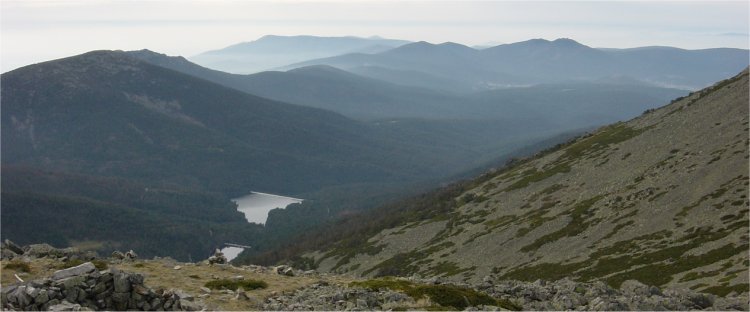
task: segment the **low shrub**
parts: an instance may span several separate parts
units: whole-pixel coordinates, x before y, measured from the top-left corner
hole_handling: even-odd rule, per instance
[[[250,290],[267,288],[268,284],[264,281],[256,280],[238,280],[223,279],[219,280],[215,280],[205,283],[205,287],[212,289],[223,289],[237,290],[238,288],[242,288],[246,290]]]
[[[6,269],[13,270],[19,272],[24,272],[28,273],[32,271],[28,263],[23,262],[19,261],[13,261],[8,263],[3,267]]]

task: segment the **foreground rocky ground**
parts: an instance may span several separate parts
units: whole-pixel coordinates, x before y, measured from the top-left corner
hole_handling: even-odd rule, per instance
[[[662,289],[627,280],[620,289],[613,289],[602,282],[582,283],[569,280],[524,282],[504,280],[489,275],[476,284],[449,282],[441,279],[389,278],[364,280],[345,276],[295,270],[287,267],[235,266],[227,264],[180,263],[168,258],[142,259],[99,258],[95,254],[80,252],[73,248],[59,249],[44,244],[18,247],[23,254],[4,252],[2,263],[2,310],[296,310],[414,310],[437,309],[460,310],[727,310],[749,310],[747,294],[732,294],[724,298],[687,289]],[[233,283],[255,288],[231,290]]]

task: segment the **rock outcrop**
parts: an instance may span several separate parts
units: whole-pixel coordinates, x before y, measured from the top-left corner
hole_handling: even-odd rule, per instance
[[[98,256],[94,251],[82,251],[74,247],[60,248],[56,248],[46,243],[40,244],[34,244],[21,247],[6,238],[0,245],[2,259],[7,260],[22,257],[33,259],[34,258],[56,258],[64,260],[82,260],[86,261],[94,259]]]
[[[179,290],[150,289],[144,285],[144,277],[139,274],[125,272],[114,269],[99,271],[90,261],[67,269],[57,271],[49,278],[31,281],[5,287],[1,290],[3,310],[20,310],[24,311],[35,310],[145,310],[178,310],[191,311],[200,310],[204,307],[191,296]]]
[[[737,297],[724,298],[687,289],[661,289],[657,287],[645,285],[633,280],[625,281],[620,290],[609,287],[604,282],[582,283],[567,279],[551,282],[540,280],[533,282],[527,282],[500,280],[494,277],[485,277],[482,282],[473,284],[461,283],[452,283],[446,284],[472,289],[510,303],[517,309],[528,310],[556,310],[611,311],[634,310],[673,310],[677,311],[698,310],[749,310],[747,299]],[[376,289],[319,283],[308,286],[290,294],[284,294],[267,298],[263,304],[263,310],[360,310],[421,309],[430,304],[429,298],[412,298],[405,293],[386,288]],[[423,285],[442,285],[441,279],[434,278],[429,280],[411,279],[403,279]],[[465,310],[496,310],[504,308],[492,305],[475,305],[466,307]],[[427,303],[417,301],[425,299]]]
[[[221,251],[220,249],[216,249],[214,253],[214,255],[210,256],[208,259],[209,264],[225,264],[228,262],[227,259]]]

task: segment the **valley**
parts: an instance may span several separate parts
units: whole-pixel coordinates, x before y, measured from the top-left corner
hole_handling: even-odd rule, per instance
[[[369,37],[270,36],[187,57],[148,50],[99,50],[24,66],[1,74],[2,237],[23,245],[46,244],[99,254],[88,258],[153,277],[156,286],[167,288],[176,283],[204,296],[203,306],[215,309],[515,309],[747,309],[749,268],[748,131],[748,50],[733,48],[686,49],[669,47],[595,48],[570,39],[534,39],[479,48],[452,42],[438,43]],[[242,301],[238,292],[202,290],[202,284],[240,274],[268,280],[271,286]],[[42,279],[70,260],[28,256],[3,254],[3,266],[20,261],[33,267],[25,276]],[[114,250],[136,250],[142,260],[130,262],[110,256]],[[221,249],[232,264],[202,262]],[[107,303],[74,299],[84,306],[107,307]],[[466,299],[441,302],[443,291]],[[120,273],[87,271],[88,277]],[[4,285],[15,277],[4,273]]]

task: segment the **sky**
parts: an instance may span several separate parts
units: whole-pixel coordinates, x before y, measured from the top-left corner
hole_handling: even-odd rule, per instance
[[[468,45],[479,45],[509,43],[536,38],[552,39],[570,38],[593,47],[623,48],[658,45],[694,49],[719,47],[748,48],[749,18],[749,5],[747,0],[729,2],[709,1],[443,1],[346,0],[328,1],[304,0],[274,0],[254,1],[222,0],[0,0],[0,71],[4,72],[26,65],[100,49],[121,50],[148,49],[170,55],[190,56],[242,42],[255,40],[265,35],[372,36],[438,43],[450,41]]]

